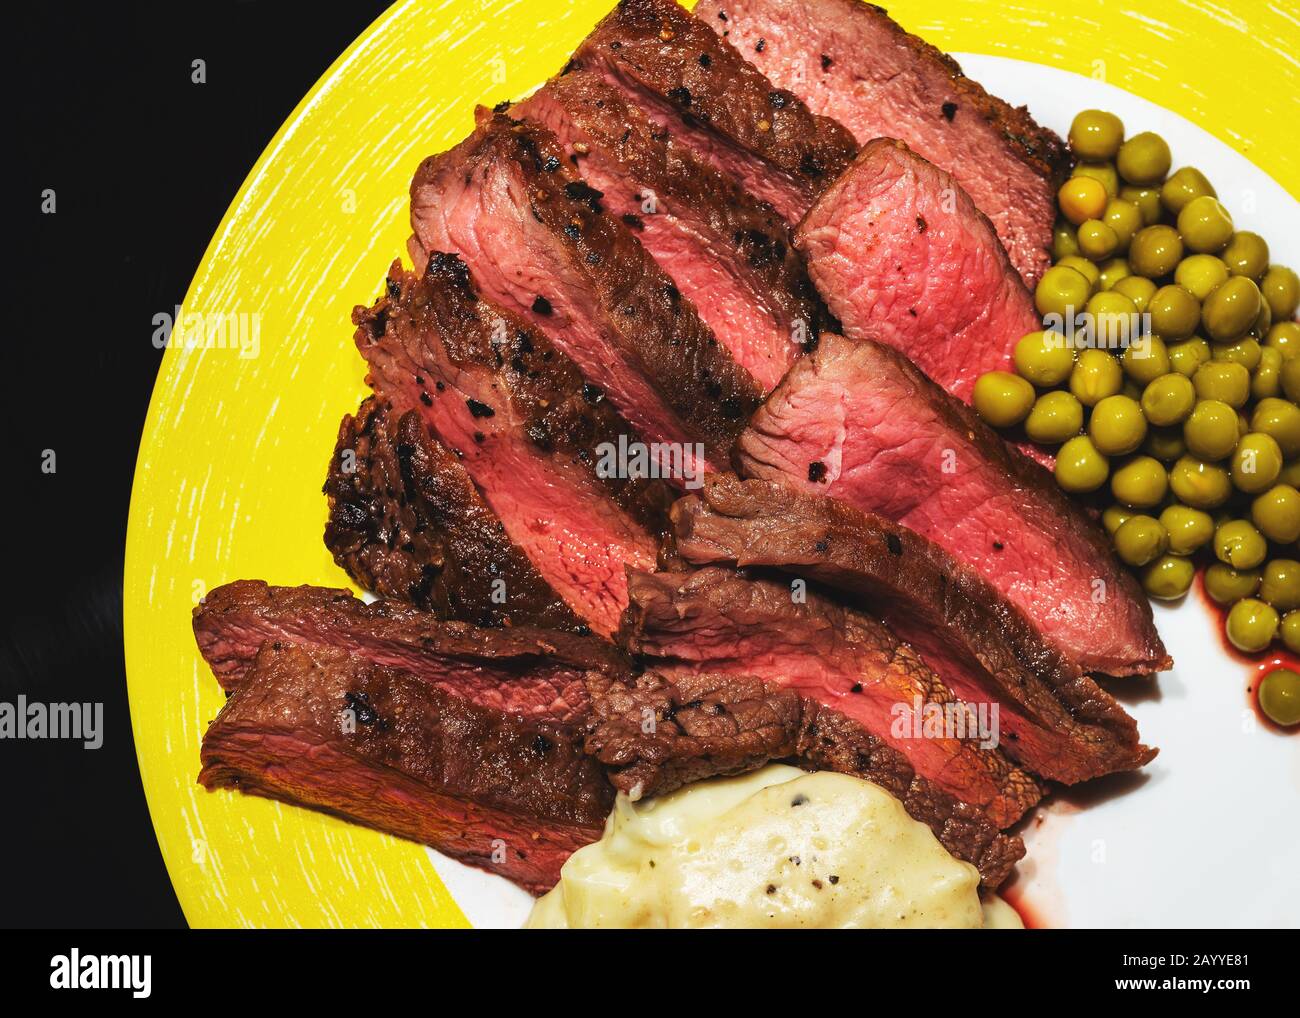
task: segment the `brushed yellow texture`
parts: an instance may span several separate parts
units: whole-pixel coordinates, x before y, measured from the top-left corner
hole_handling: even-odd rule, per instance
[[[351,344],[350,308],[377,295],[387,264],[405,249],[407,185],[418,160],[459,140],[471,127],[474,104],[522,96],[557,68],[612,0],[447,0],[443,3],[407,1],[388,10],[328,70],[269,144],[221,222],[184,300],[186,314],[243,314],[258,324],[256,357],[220,347],[166,350],[149,411],[132,491],[124,580],[126,653],[132,720],[143,781],[164,858],[186,916],[194,926],[465,926],[466,921],[419,847],[302,810],[228,793],[206,793],[195,784],[200,738],[224,699],[193,646],[188,612],[203,592],[231,579],[256,576],[274,583],[346,584],[319,540],[326,512],[320,489],[339,419],[361,400],[364,369]],[[888,5],[904,26],[946,49],[999,54],[1096,76],[1177,111],[1248,156],[1299,197],[1300,157],[1294,138],[1300,115],[1300,16],[1292,3],[1122,0],[1099,4],[966,0],[908,0]]]

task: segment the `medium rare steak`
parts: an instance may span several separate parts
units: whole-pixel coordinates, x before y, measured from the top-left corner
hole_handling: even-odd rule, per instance
[[[645,110],[648,116],[719,169],[739,180],[746,190],[775,207],[790,223],[798,220],[822,188],[842,171],[858,148],[849,130],[832,120],[814,115],[794,93],[774,85],[736,50],[671,0],[621,0],[574,54],[573,64],[599,73]]]
[[[880,136],[900,139],[930,162],[949,172],[991,221],[1015,268],[1032,287],[1051,262],[1048,253],[1055,216],[1055,191],[1068,166],[1068,153],[1062,139],[1036,123],[1024,108],[1013,108],[964,76],[954,59],[899,27],[881,7],[855,0],[700,0],[694,14],[733,44],[775,83],[799,95],[813,112],[834,119],[848,128],[862,145]]]
[[[631,228],[642,245],[669,275],[731,355],[768,393],[797,356],[816,340],[817,302],[801,258],[793,247],[788,226],[771,206],[753,197],[731,177],[719,172],[625,101],[622,93],[596,74],[573,69],[557,77],[509,112],[544,125],[553,132],[588,184],[601,191],[603,204]]]
[[[594,697],[594,715],[584,748],[610,767],[611,781],[630,796],[659,794],[706,777],[741,773],[774,759],[790,759],[809,768],[834,770],[872,781],[896,796],[913,818],[928,825],[950,854],[976,865],[987,888],[1000,886],[1025,850],[1020,837],[1004,834],[978,808],[954,798],[915,772],[905,757],[844,715],[790,689],[750,677],[682,673],[673,682],[657,674],[646,674],[632,687],[614,684]]]
[[[1136,723],[1108,693],[1045,641],[1036,628],[988,582],[927,538],[872,513],[863,513],[844,502],[768,482],[716,474],[699,495],[682,498],[673,509],[677,551],[687,562],[775,568],[847,592],[912,646],[960,700],[994,700],[1000,705],[1001,748],[1013,759],[1045,778],[1070,784],[1147,763],[1156,753],[1139,743]]]
[[[752,676],[788,689],[846,716],[856,725],[906,757],[915,771],[949,794],[982,809],[999,828],[1011,825],[1042,796],[1039,782],[992,747],[981,749],[974,722],[943,683],[908,646],[876,619],[779,580],[744,577],[730,569],[708,568],[691,573],[648,573],[629,571],[630,603],[620,635],[630,650],[653,659],[653,668],[673,679],[684,672]],[[921,727],[927,711],[943,713],[946,706],[967,728]]]
[[[796,244],[805,255],[813,281],[849,339],[873,339],[902,351],[937,384],[968,403],[976,380],[987,371],[1008,369],[1014,344],[1024,335],[1042,327],[1032,296],[1010,263],[989,222],[952,178],[896,141],[882,138],[868,143],[850,168],[823,193],[796,231]]]
[[[380,596],[408,601],[441,617],[487,626],[529,623],[550,628],[578,631],[587,627],[510,538],[455,455],[432,436],[415,409],[397,415],[380,400],[370,396],[354,416],[344,416],[324,489],[331,506],[324,539],[335,560],[359,586]]]
[[[1153,625],[1151,607],[1132,575],[1118,563],[1104,534],[1082,509],[1062,493],[1049,473],[1008,447],[970,408],[941,390],[896,350],[866,340],[856,342],[824,334],[815,353],[800,360],[756,415],[737,444],[738,465],[746,475],[788,484],[806,492],[829,495],[908,527],[935,542],[1019,608],[1045,641],[1080,671],[1127,675],[1167,669],[1172,663]]]
[[[506,714],[432,686],[423,677],[361,659],[345,650],[266,645],[203,738],[199,781],[209,789],[230,788],[328,812],[373,828],[429,845],[468,864],[504,876],[534,893],[542,893],[556,883],[561,865],[574,850],[599,838],[614,795],[599,763],[581,751],[575,728]]]
[[[480,293],[510,314],[519,316],[570,358],[593,388],[593,398],[608,399],[647,442],[674,444],[689,460],[689,473],[699,475],[697,442],[703,449],[703,459],[716,466],[724,464],[731,444],[762,395],[758,383],[731,358],[667,274],[647,254],[626,225],[605,211],[601,194],[573,173],[555,137],[543,128],[497,115],[487,118],[470,138],[449,152],[423,161],[411,185],[412,254],[419,272],[432,252],[458,253],[467,263]],[[505,338],[515,334],[510,321]]]
[[[454,255],[433,254],[422,276],[393,267],[385,294],[374,307],[355,311],[357,346],[370,365],[370,381],[385,398],[419,413],[426,426],[452,451],[513,543],[573,613],[602,635],[613,631],[626,601],[624,565],[653,566],[672,493],[666,482],[608,469],[621,442],[640,442],[637,433],[613,410],[601,389],[584,380],[578,369],[535,328],[479,296],[463,262]],[[508,581],[497,589],[508,606],[514,596]],[[519,592],[532,602],[536,592],[527,585]],[[491,588],[502,577],[481,578]]]
[[[362,660],[418,676],[434,687],[507,713],[567,722],[582,718],[589,707],[583,675],[595,670],[620,681],[631,676],[628,661],[605,640],[523,626],[487,630],[452,621],[441,621],[406,604],[380,600],[367,605],[345,590],[309,586],[280,587],[243,579],[212,590],[194,610],[192,623],[199,649],[221,685],[229,691],[240,687],[260,648],[267,643],[344,650]]]

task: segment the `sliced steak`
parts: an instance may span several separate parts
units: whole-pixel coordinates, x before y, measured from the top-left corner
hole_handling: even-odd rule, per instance
[[[837,499],[805,494],[771,482],[716,475],[699,495],[681,499],[673,508],[677,552],[690,563],[774,568],[847,592],[912,646],[960,700],[991,700],[999,703],[1000,748],[1010,757],[1045,778],[1069,784],[1146,764],[1156,753],[1139,742],[1136,723],[1112,697],[1049,644],[1021,612],[990,583],[925,537],[872,513],[864,513]]]
[[[195,608],[192,621],[198,647],[224,689],[235,690],[243,683],[260,648],[265,644],[344,650],[358,659],[418,676],[429,685],[486,707],[516,715],[565,722],[581,719],[589,709],[583,675],[594,670],[621,681],[630,675],[627,660],[604,640],[524,626],[485,630],[457,622],[440,620],[402,603],[383,601],[366,604],[344,590],[308,586],[279,587],[245,579],[216,588]]]
[[[1008,827],[1042,796],[1040,783],[993,748],[980,748],[973,718],[915,652],[876,619],[779,580],[744,577],[730,569],[708,568],[691,573],[629,573],[629,606],[620,635],[630,650],[653,659],[651,667],[673,679],[684,673],[747,675],[784,687],[840,713],[904,756],[916,772],[949,794],[983,810],[998,827]],[[946,709],[967,728],[923,726],[923,721]]]
[[[480,293],[546,336],[648,442],[674,444],[696,475],[704,464],[723,465],[735,436],[762,395],[757,382],[729,356],[667,274],[647,254],[625,224],[605,212],[600,193],[572,172],[556,139],[542,127],[494,115],[460,146],[422,162],[411,185],[412,255],[419,271],[434,251],[458,254],[467,262]]]
[[[796,244],[805,255],[813,281],[849,339],[873,339],[902,351],[936,383],[967,403],[980,374],[1009,368],[1013,347],[1023,335],[1043,327],[1031,295],[1009,261],[990,224],[952,178],[895,140],[869,141],[851,167],[819,199],[796,231]]]
[[[790,222],[798,221],[816,196],[851,160],[858,146],[847,129],[829,118],[814,115],[794,93],[774,85],[736,50],[671,0],[621,0],[574,54],[573,64],[598,73],[626,93],[630,101],[644,109],[649,117],[718,168],[739,180],[746,190],[774,206]]]
[[[202,744],[200,782],[209,789],[230,788],[328,812],[385,832],[427,844],[463,862],[502,875],[534,893],[543,893],[557,882],[561,865],[574,850],[599,838],[614,795],[599,763],[581,751],[576,731],[569,726],[513,716],[452,695],[407,672],[360,659],[343,650],[267,645],[261,651],[241,684],[208,729]]]
[[[396,406],[414,408],[431,431],[452,451],[513,543],[567,606],[597,633],[611,633],[626,602],[624,564],[646,568],[655,563],[672,489],[662,480],[621,475],[613,458],[621,443],[640,442],[637,433],[613,410],[601,389],[585,381],[574,365],[537,330],[478,295],[463,262],[454,255],[434,254],[422,275],[392,269],[385,294],[374,307],[355,311],[357,346],[370,365],[371,384]],[[513,595],[507,583],[502,592],[508,605]],[[521,592],[531,599],[536,592],[527,585]]]
[[[799,353],[816,340],[816,299],[801,259],[794,249],[787,224],[771,206],[753,197],[733,178],[716,170],[626,102],[622,93],[596,74],[575,70],[559,75],[510,112],[542,124],[554,134],[586,182],[601,192],[603,205],[627,224],[738,363],[768,392],[773,388]]]
[[[773,759],[791,759],[810,768],[835,770],[874,782],[896,796],[913,818],[927,825],[950,853],[977,866],[986,887],[997,888],[1026,849],[1018,836],[1002,834],[980,809],[956,799],[916,773],[905,757],[846,716],[794,691],[753,677],[682,673],[675,681],[648,672],[632,687],[616,684],[594,697],[594,715],[584,748],[610,767],[612,783],[633,798],[666,792],[694,780],[717,775],[741,773]]]
[[[370,396],[356,413],[343,418],[324,490],[331,505],[324,539],[335,560],[359,586],[380,596],[407,601],[440,616],[486,626],[529,624],[578,632],[587,627],[509,537],[503,525],[480,495],[467,471],[449,449],[432,437],[416,409],[396,415],[384,402]]]
[[[737,445],[738,464],[746,475],[785,483],[810,493],[825,494],[908,527],[935,542],[1019,608],[1045,641],[1080,671],[1124,675],[1167,669],[1172,663],[1154,627],[1150,605],[1133,577],[1116,560],[1105,535],[1080,507],[1062,493],[1049,473],[1009,448],[970,408],[941,390],[897,351],[879,344],[824,335],[816,352],[798,362],[751,422]]]
[[[798,94],[813,112],[842,122],[863,145],[877,137],[899,138],[929,161],[949,172],[991,221],[1012,262],[1031,287],[1050,263],[1048,252],[1055,215],[1055,191],[1068,166],[1068,151],[1059,136],[1037,124],[1023,107],[1013,108],[966,77],[954,59],[898,26],[881,7],[855,0],[701,0],[694,14],[725,37],[777,85]]]

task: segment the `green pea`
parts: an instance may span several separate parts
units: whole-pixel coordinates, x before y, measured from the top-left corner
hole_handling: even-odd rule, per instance
[[[1089,295],[1095,293],[1100,287],[1100,269],[1097,264],[1080,254],[1061,259],[1057,265],[1074,269],[1086,278],[1089,284]]]
[[[1101,161],[1089,162],[1085,161],[1077,164],[1072,172],[1071,176],[1088,178],[1097,181],[1102,184],[1107,198],[1112,199],[1118,196],[1120,185],[1119,177],[1114,163]]]
[[[1079,400],[1069,392],[1054,391],[1045,393],[1037,399],[1024,423],[1025,432],[1031,440],[1043,444],[1057,444],[1079,434],[1083,424],[1084,414],[1083,407]]]
[[[1268,396],[1256,404],[1250,418],[1250,430],[1268,435],[1276,441],[1285,460],[1300,457],[1300,407],[1291,401]]]
[[[1121,356],[1121,366],[1128,377],[1144,386],[1158,378],[1170,373],[1171,369],[1168,351],[1165,343],[1157,336],[1147,335],[1130,344]]]
[[[1069,379],[1069,390],[1083,405],[1091,407],[1108,397],[1120,393],[1123,380],[1123,372],[1118,360],[1107,351],[1096,349],[1085,349],[1080,352]]]
[[[1198,170],[1192,167],[1183,167],[1173,173],[1161,186],[1160,195],[1162,205],[1172,215],[1177,216],[1186,205],[1194,199],[1203,196],[1216,197],[1216,191],[1206,177]]]
[[[1027,416],[1035,400],[1035,393],[1032,385],[1020,376],[1004,371],[991,371],[984,374],[976,381],[972,395],[972,403],[977,412],[986,422],[995,427],[1009,427],[1019,423]]]
[[[1117,154],[1116,161],[1118,171],[1125,181],[1135,184],[1155,184],[1163,181],[1170,168],[1171,156],[1168,144],[1158,135],[1152,132],[1142,132],[1124,141]]]
[[[1118,197],[1135,205],[1141,214],[1144,225],[1149,226],[1155,224],[1160,220],[1162,209],[1160,194],[1160,189],[1156,187],[1133,185],[1125,185],[1120,188]]]
[[[1092,291],[1092,283],[1077,270],[1065,265],[1056,265],[1046,271],[1035,289],[1035,305],[1041,316],[1056,315],[1065,320],[1084,307]]]
[[[1054,226],[1052,246],[1052,256],[1054,262],[1066,257],[1079,255],[1079,251],[1074,225],[1065,220],[1059,218]]]
[[[1165,528],[1169,536],[1169,552],[1179,555],[1191,555],[1212,540],[1215,527],[1212,519],[1208,513],[1183,505],[1175,504],[1167,507],[1160,514],[1159,521]]]
[[[1283,321],[1272,324],[1266,334],[1265,347],[1275,348],[1280,352],[1283,360],[1292,360],[1300,353],[1300,323],[1293,321]]]
[[[1115,230],[1100,219],[1090,219],[1079,225],[1077,232],[1077,242],[1082,254],[1094,261],[1100,261],[1113,255],[1119,248],[1119,239]]]
[[[1288,544],[1300,538],[1300,491],[1288,484],[1275,484],[1272,488],[1255,497],[1251,504],[1251,521],[1264,536],[1277,544]]]
[[[1254,653],[1265,649],[1277,635],[1280,619],[1276,610],[1262,601],[1252,598],[1245,598],[1233,605],[1228,614],[1226,628],[1228,639],[1238,649],[1247,653]]]
[[[1238,231],[1232,237],[1221,256],[1231,274],[1244,276],[1258,280],[1265,274],[1269,263],[1269,247],[1261,236],[1251,231]]]
[[[1231,406],[1219,400],[1204,399],[1196,403],[1184,424],[1183,435],[1189,451],[1193,456],[1206,461],[1219,461],[1229,456],[1237,444],[1239,436],[1237,413]]]
[[[1141,578],[1144,589],[1150,597],[1161,600],[1174,600],[1185,595],[1190,588],[1195,575],[1195,567],[1189,559],[1171,554],[1165,554],[1147,565],[1142,571]]]
[[[1111,490],[1115,498],[1125,505],[1136,508],[1152,508],[1164,501],[1168,488],[1168,478],[1166,470],[1158,460],[1149,456],[1137,456],[1112,473]]]
[[[1231,342],[1245,334],[1255,323],[1261,312],[1261,300],[1259,287],[1251,279],[1241,276],[1235,276],[1216,287],[1204,301],[1201,310],[1204,329],[1210,339],[1220,342]]]
[[[1293,653],[1300,654],[1300,611],[1292,611],[1282,617],[1280,629],[1280,636],[1287,649]]]
[[[1145,226],[1142,215],[1137,205],[1121,198],[1113,198],[1108,204],[1101,220],[1115,232],[1120,250],[1126,250],[1136,233]]]
[[[1252,373],[1259,365],[1262,353],[1262,347],[1254,337],[1247,336],[1230,343],[1216,343],[1211,346],[1211,360],[1226,361],[1240,364]]]
[[[1119,279],[1110,288],[1132,300],[1139,313],[1146,313],[1151,297],[1155,294],[1157,287],[1153,282],[1141,276],[1130,274]]]
[[[1074,362],[1074,351],[1059,333],[1037,331],[1028,333],[1017,342],[1013,352],[1013,362],[1017,372],[1038,387],[1050,387],[1060,384],[1068,378]]]
[[[1300,303],[1300,281],[1295,272],[1288,268],[1278,265],[1271,265],[1265,274],[1260,287],[1263,296],[1270,308],[1274,320],[1287,320],[1293,318]]]
[[[1254,595],[1261,584],[1261,574],[1259,570],[1237,570],[1221,562],[1214,562],[1207,567],[1205,575],[1205,585],[1207,594],[1218,604],[1229,604]]]
[[[1112,536],[1125,521],[1133,516],[1134,512],[1127,507],[1120,505],[1110,505],[1102,513],[1101,522],[1108,535]]]
[[[1203,195],[1192,199],[1177,213],[1177,226],[1187,248],[1196,253],[1212,253],[1220,251],[1229,243],[1234,231],[1233,222],[1228,212],[1216,198],[1209,195]]]
[[[1273,559],[1266,564],[1263,570],[1259,596],[1263,600],[1281,612],[1288,612],[1300,607],[1300,562],[1289,559]]]
[[[1121,256],[1115,256],[1098,264],[1099,274],[1099,287],[1104,290],[1115,290],[1117,283],[1131,276],[1131,270],[1126,259]]]
[[[1213,539],[1215,556],[1222,562],[1238,570],[1249,570],[1255,568],[1264,562],[1268,548],[1266,539],[1249,521],[1234,519],[1221,524],[1216,528]]]
[[[1128,251],[1128,260],[1133,271],[1148,278],[1155,279],[1166,276],[1173,272],[1184,253],[1183,241],[1177,230],[1168,225],[1158,224],[1145,227],[1134,236]]]
[[[1116,156],[1124,137],[1124,129],[1121,120],[1113,114],[1105,111],[1090,109],[1078,113],[1072,122],[1068,137],[1070,146],[1079,159],[1092,160],[1110,160]]]
[[[1058,451],[1055,466],[1055,476],[1060,487],[1070,493],[1083,493],[1097,490],[1106,480],[1109,473],[1109,464],[1107,458],[1097,450],[1088,436],[1080,435],[1065,442]]]
[[[1113,543],[1117,554],[1125,563],[1136,567],[1145,565],[1164,553],[1168,545],[1168,536],[1163,526],[1155,519],[1146,515],[1135,515],[1126,520],[1117,530],[1113,536]]]
[[[1211,349],[1207,341],[1200,337],[1194,337],[1182,342],[1169,344],[1168,349],[1172,369],[1176,372],[1190,378],[1196,373],[1200,366],[1211,359]]]
[[[1256,400],[1278,397],[1281,391],[1280,378],[1280,370],[1282,362],[1282,353],[1274,347],[1266,347],[1261,350],[1259,363],[1252,376],[1251,387],[1251,397]]]
[[[1159,288],[1151,298],[1147,307],[1153,332],[1167,340],[1185,339],[1193,334],[1201,320],[1201,303],[1191,292],[1179,285],[1171,284]]]
[[[1106,349],[1118,349],[1126,346],[1140,333],[1141,323],[1137,308],[1130,299],[1115,291],[1102,291],[1094,294],[1084,307],[1096,345]]]
[[[1232,455],[1231,474],[1234,485],[1241,491],[1250,494],[1257,494],[1272,486],[1279,476],[1283,463],[1282,453],[1277,442],[1269,435],[1262,433],[1250,433],[1240,439]]]
[[[1215,288],[1230,277],[1226,264],[1216,256],[1209,254],[1193,254],[1184,258],[1177,266],[1174,276],[1176,284],[1189,292],[1200,301],[1204,301]]]
[[[1153,380],[1145,387],[1141,402],[1142,409],[1149,423],[1159,427],[1169,426],[1184,421],[1192,412],[1196,403],[1194,388],[1191,381],[1182,375],[1170,372]]]
[[[1147,438],[1143,445],[1143,452],[1165,463],[1171,463],[1188,453],[1180,425],[1172,427],[1149,427]]]
[[[1285,668],[1279,668],[1271,671],[1264,676],[1260,683],[1258,691],[1258,700],[1261,711],[1273,722],[1284,727],[1292,727],[1300,723],[1300,675],[1293,670]],[[1285,618],[1283,624],[1285,641]]]
[[[1294,403],[1300,403],[1300,357],[1289,359],[1285,359],[1279,374],[1283,391],[1288,400]]]
[[[1242,365],[1229,361],[1210,361],[1199,366],[1192,378],[1199,399],[1222,401],[1235,409],[1245,405],[1249,397],[1250,379],[1249,371]]]
[[[1186,505],[1203,510],[1215,509],[1228,501],[1232,493],[1231,479],[1227,470],[1218,464],[1206,462],[1187,455],[1175,462],[1169,474],[1169,483],[1174,496]]]
[[[1101,400],[1094,407],[1089,421],[1088,432],[1097,450],[1107,456],[1125,455],[1137,449],[1145,437],[1147,424],[1140,405],[1135,401],[1123,395],[1114,395]]]

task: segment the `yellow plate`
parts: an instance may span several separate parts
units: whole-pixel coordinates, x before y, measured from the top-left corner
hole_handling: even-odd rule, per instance
[[[403,2],[386,12],[337,60],[288,119],[257,163],[219,227],[186,296],[182,318],[163,360],[142,441],[131,505],[124,581],[126,657],[132,718],[142,776],[161,849],[184,912],[193,926],[319,926],[466,925],[422,848],[301,810],[228,793],[207,794],[195,784],[200,738],[224,699],[195,649],[188,622],[191,607],[208,589],[240,577],[259,577],[274,583],[346,584],[320,542],[326,508],[320,489],[340,416],[356,407],[364,392],[362,363],[352,347],[349,311],[377,295],[387,264],[405,248],[407,185],[418,160],[457,141],[471,129],[473,104],[521,96],[553,72],[612,0],[464,0],[440,3]],[[945,49],[1006,55],[1097,76],[1182,114],[1254,160],[1293,194],[1300,195],[1300,155],[1291,132],[1300,118],[1299,20],[1276,3],[1234,3],[1235,16],[1207,0],[1146,0],[1142,15],[1092,4],[1083,13],[1053,0],[909,0],[889,5],[896,19]],[[235,323],[243,329],[211,334],[208,348],[183,345],[205,328]]]

